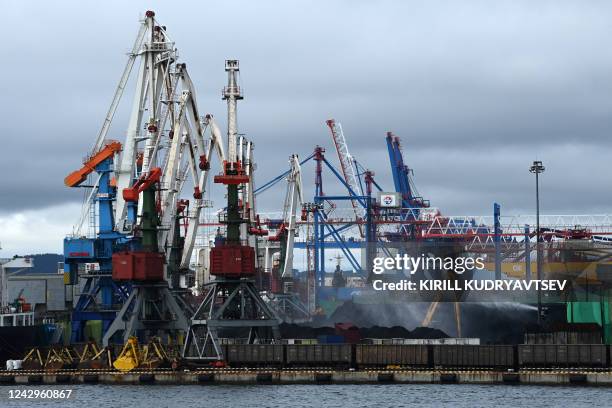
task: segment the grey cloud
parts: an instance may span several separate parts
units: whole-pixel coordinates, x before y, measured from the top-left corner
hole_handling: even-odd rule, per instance
[[[402,137],[404,149],[421,193],[447,213],[489,213],[493,201],[501,201],[506,211],[532,209],[532,181],[525,168],[537,156],[550,166],[542,183],[549,211],[584,212],[605,210],[612,197],[605,182],[611,176],[607,158],[612,152],[612,52],[602,45],[612,36],[612,5],[603,1],[487,2],[477,0],[460,2],[250,1],[193,3],[183,2],[107,2],[86,4],[75,2],[13,2],[6,6],[3,38],[8,38],[6,54],[11,62],[0,67],[4,115],[0,130],[7,143],[0,153],[3,192],[0,207],[2,213],[80,200],[80,192],[63,188],[63,176],[77,168],[97,134],[137,30],[137,18],[148,8],[154,9],[174,40],[196,83],[200,108],[225,122],[225,110],[219,94],[224,82],[223,59],[240,58],[245,99],[239,107],[239,127],[256,142],[257,179],[260,183],[285,170],[290,153],[310,154],[315,144],[327,145],[327,156],[337,163],[324,121],[331,116],[342,122],[353,154],[388,188],[392,187],[384,140],[387,129]],[[111,133],[113,138],[122,139],[131,97],[129,88]],[[281,191],[259,200],[260,208],[279,208]],[[303,182],[311,190],[314,176],[306,167]]]

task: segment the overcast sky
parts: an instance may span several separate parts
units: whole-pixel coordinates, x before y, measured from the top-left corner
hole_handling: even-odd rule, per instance
[[[542,160],[547,168],[541,183],[543,213],[570,214],[609,213],[612,198],[610,161],[612,157],[612,3],[607,1],[246,1],[148,2],[138,1],[66,2],[1,1],[4,62],[0,66],[2,148],[0,152],[0,255],[61,250],[63,236],[70,231],[80,209],[81,193],[64,187],[63,178],[78,167],[96,138],[138,28],[138,18],[151,8],[172,37],[197,86],[200,110],[215,114],[224,127],[225,108],[219,93],[226,81],[224,59],[239,58],[245,98],[239,105],[239,128],[256,143],[257,180],[261,183],[286,169],[289,154],[308,155],[317,143],[327,147],[328,157],[337,163],[325,121],[332,116],[342,123],[351,152],[388,190],[392,187],[384,137],[387,130],[401,136],[407,164],[413,169],[420,194],[446,214],[490,215],[493,201],[500,202],[504,214],[534,212],[534,179],[527,169],[534,159]],[[131,93],[119,109],[111,137],[123,140]],[[282,190],[259,200],[261,211],[279,208]],[[304,183],[311,197],[314,176],[312,165],[304,168]]]

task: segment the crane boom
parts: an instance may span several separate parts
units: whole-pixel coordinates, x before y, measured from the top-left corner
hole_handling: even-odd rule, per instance
[[[221,138],[221,134],[213,119],[212,115],[207,115],[204,122],[205,128],[210,127],[211,131],[209,142],[206,148],[202,153],[199,164],[200,172],[195,191],[194,190],[195,207],[189,215],[189,222],[185,237],[182,256],[180,266],[181,269],[188,269],[192,253],[195,243],[199,226],[199,220],[201,211],[204,205],[203,195],[207,189],[208,177],[210,169],[210,160],[213,150],[217,152],[218,158],[221,164],[225,160],[223,148],[223,142]]]
[[[101,148],[103,144],[122,96],[137,56],[138,51],[142,45],[143,40],[147,29],[147,24],[146,20],[143,20],[131,51],[127,62],[114,95],[110,106],[102,126],[97,136],[93,151],[97,151]]]
[[[288,277],[292,276],[293,264],[294,243],[297,225],[297,211],[302,208],[303,201],[302,194],[302,190],[301,169],[298,156],[292,154],[290,161],[291,171],[287,179],[288,185],[283,214],[287,232],[287,237],[283,268],[281,277]]]
[[[402,195],[402,207],[407,208],[425,208],[429,207],[429,201],[418,195],[418,193],[411,178],[412,171],[405,163],[400,143],[400,139],[391,132],[387,132],[386,140],[393,178],[394,182],[395,190]]]
[[[357,194],[362,191],[359,186],[357,175],[353,159],[349,151],[340,122],[338,124],[333,118],[326,121],[331,133],[339,160],[344,180],[349,188],[349,195]],[[353,199],[351,203],[357,220],[362,217],[359,210],[357,201]],[[363,238],[364,234],[361,224],[358,224],[360,234]]]
[[[129,188],[124,189],[122,193],[125,200],[126,201],[134,202],[138,200],[139,194],[146,190],[153,185],[158,182],[161,178],[161,169],[156,167],[152,169],[148,174],[143,174],[133,186]]]
[[[131,186],[137,176],[136,169],[137,144],[143,140],[156,140],[158,136],[163,92],[173,88],[166,83],[172,79],[169,73],[170,65],[175,61],[176,57],[173,43],[169,41],[165,32],[161,27],[156,25],[153,12],[147,12],[145,22],[146,28],[141,47],[137,54],[140,58],[140,66],[136,83],[134,99],[123,149],[116,172],[117,176],[117,188],[121,191]],[[115,206],[115,215],[116,231],[125,233],[132,231],[134,220],[128,218],[127,204],[121,195],[117,195]],[[144,126],[143,119],[145,112],[150,115]],[[143,128],[147,130],[143,136]]]
[[[94,154],[84,163],[82,168],[73,172],[67,176],[64,180],[65,185],[69,187],[76,187],[86,180],[87,176],[92,173],[97,165],[121,151],[121,143],[114,141],[106,144],[101,150]]]
[[[191,96],[190,91],[183,91],[180,100],[178,116],[174,124],[172,140],[166,156],[167,159],[163,170],[162,183],[165,189],[162,193],[161,202],[161,224],[164,228],[159,231],[160,236],[158,241],[160,246],[160,250],[167,253],[171,248],[174,235],[173,223],[176,215],[176,202],[182,183],[180,183],[181,175],[180,166],[182,159],[184,147],[189,137],[188,127],[188,123],[185,116],[188,101]]]

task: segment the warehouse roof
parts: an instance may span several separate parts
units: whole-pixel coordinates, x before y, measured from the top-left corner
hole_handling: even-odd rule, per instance
[[[4,264],[4,268],[7,274],[12,276],[19,275],[32,275],[57,274],[58,270],[58,262],[63,262],[63,256],[59,254],[42,254],[28,255],[16,258],[15,259]]]

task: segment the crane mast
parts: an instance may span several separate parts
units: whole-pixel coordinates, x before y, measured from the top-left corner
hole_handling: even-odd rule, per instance
[[[237,138],[238,134],[237,123],[237,101],[243,99],[240,88],[237,84],[237,75],[239,71],[239,62],[236,60],[227,60],[225,64],[225,70],[228,75],[228,84],[223,90],[223,99],[227,101],[227,112],[228,128],[227,132],[228,142],[228,163],[233,170],[238,162],[237,151]]]
[[[239,186],[250,181],[242,168],[242,164],[237,155],[237,101],[243,99],[240,89],[237,85],[237,74],[239,71],[239,64],[237,60],[227,60],[225,64],[225,70],[228,74],[228,84],[223,90],[223,99],[227,101],[227,113],[228,127],[227,131],[228,145],[227,151],[228,153],[227,160],[224,164],[225,173],[224,176],[214,178],[215,182],[227,184],[228,196],[227,217],[225,222],[227,226],[227,234],[226,239],[228,244],[240,245],[241,236],[240,225],[243,221],[239,208]]]
[[[210,274],[216,278],[208,285],[206,294],[202,302],[193,314],[183,349],[183,358],[223,360],[223,350],[219,342],[219,336],[228,330],[244,329],[249,344],[265,340],[274,340],[280,337],[279,326],[280,320],[271,308],[264,302],[255,286],[256,264],[255,248],[249,244],[249,239],[245,235],[249,229],[242,228],[244,224],[251,225],[252,217],[248,206],[252,204],[251,193],[253,177],[251,163],[252,144],[245,142],[243,137],[238,138],[237,119],[237,101],[243,99],[237,80],[239,65],[238,60],[226,60],[224,69],[228,74],[228,84],[223,90],[223,100],[227,101],[228,132],[227,156],[223,166],[223,173],[214,177],[214,182],[225,185],[227,189],[227,203],[225,213],[220,214],[220,223],[225,225],[225,237],[220,234],[215,238],[215,245],[210,252]]]

